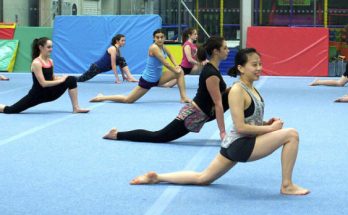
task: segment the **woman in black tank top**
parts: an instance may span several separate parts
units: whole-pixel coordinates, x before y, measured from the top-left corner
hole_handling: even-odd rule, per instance
[[[16,103],[11,106],[0,105],[0,112],[6,113],[8,114],[19,113],[29,108],[37,105],[43,103],[52,101],[58,98],[68,89],[74,113],[86,113],[90,111],[87,109],[81,109],[78,104],[77,95],[77,82],[75,77],[71,76],[64,76],[60,77],[54,76],[53,69],[53,61],[49,58],[52,50],[52,41],[45,37],[33,40],[32,53],[32,57],[33,61],[31,67],[32,72],[33,84],[31,89],[28,94]]]
[[[110,130],[104,137],[105,139],[134,141],[139,142],[151,142],[160,143],[173,141],[191,132],[199,132],[205,122],[217,119],[218,127],[220,131],[220,137],[223,138],[226,132],[225,131],[224,119],[223,115],[226,110],[228,110],[228,93],[229,89],[226,89],[226,85],[218,69],[221,61],[227,58],[229,50],[224,39],[220,37],[215,37],[213,36],[199,49],[198,54],[199,60],[203,61],[207,59],[207,54],[210,55],[210,63],[205,65],[200,75],[199,82],[199,87],[193,102],[184,106],[180,111],[177,117],[171,122],[163,128],[157,131],[151,131],[140,129],[123,132],[119,132],[115,129]]]

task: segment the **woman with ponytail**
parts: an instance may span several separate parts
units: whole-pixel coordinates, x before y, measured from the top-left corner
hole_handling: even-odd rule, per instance
[[[91,79],[98,74],[112,70],[114,73],[116,78],[115,83],[120,84],[121,82],[119,78],[116,66],[119,66],[122,74],[123,81],[138,82],[132,75],[126,62],[125,58],[121,56],[120,48],[124,46],[126,41],[125,36],[126,35],[118,34],[112,38],[111,45],[100,59],[92,64],[88,70],[77,78],[78,82],[83,82],[87,81]]]
[[[86,113],[90,111],[86,109],[81,109],[78,104],[77,87],[77,82],[75,77],[71,76],[65,76],[59,77],[54,75],[53,70],[53,62],[50,56],[52,49],[52,41],[46,37],[42,37],[33,41],[32,48],[32,60],[31,69],[32,73],[33,83],[32,87],[28,94],[15,104],[11,106],[0,105],[0,112],[6,113],[8,114],[19,113],[27,109],[42,103],[53,101],[57,99],[68,89],[69,94],[71,101],[74,114],[75,113]]]
[[[203,62],[198,61],[197,56],[198,49],[196,43],[198,37],[197,30],[194,28],[188,28],[183,32],[182,37],[182,47],[183,55],[182,60],[180,65],[185,75],[192,74],[192,75],[196,75],[200,73],[203,67],[206,63],[208,61],[201,61]],[[172,87],[176,84],[176,80],[173,80],[163,85],[165,87]]]
[[[228,97],[234,128],[225,137],[222,142],[220,151],[215,158],[206,169],[201,172],[186,171],[161,174],[154,172],[150,172],[131,181],[131,184],[153,184],[163,182],[178,184],[203,185],[209,185],[227,172],[239,162],[249,162],[257,160],[267,156],[277,149],[282,147],[281,161],[282,169],[282,181],[280,189],[281,194],[288,195],[305,195],[309,193],[309,190],[293,184],[292,179],[292,174],[298,151],[299,138],[296,130],[291,128],[283,129],[283,122],[277,118],[273,118],[266,122],[263,121],[264,105],[263,99],[259,93],[253,86],[253,82],[258,80],[261,74],[262,66],[260,56],[255,49],[249,48],[240,50],[235,57],[235,65],[229,72],[230,75],[235,77],[240,74],[240,80],[233,84]]]
[[[198,133],[205,123],[216,118],[219,130],[220,130],[220,138],[223,139],[225,135],[224,113],[228,108],[228,89],[226,89],[226,85],[218,69],[221,61],[227,58],[229,51],[225,40],[220,37],[210,37],[207,41],[204,46],[199,49],[198,54],[199,59],[203,61],[207,59],[207,53],[211,61],[205,65],[199,77],[199,87],[195,97],[192,102],[183,107],[175,119],[162,129],[155,132],[141,129],[124,132],[119,132],[115,129],[111,129],[104,137],[105,139],[133,141],[140,142],[151,142],[160,143],[173,141],[191,132],[195,132]]]
[[[185,74],[185,75],[190,74],[199,74],[201,71],[206,61],[200,62],[199,62],[197,58],[197,53],[198,49],[196,43],[198,37],[197,30],[193,28],[187,28],[189,29],[185,30],[182,37],[183,41],[182,40],[183,46],[182,44],[183,50],[183,57],[181,62],[181,66]]]

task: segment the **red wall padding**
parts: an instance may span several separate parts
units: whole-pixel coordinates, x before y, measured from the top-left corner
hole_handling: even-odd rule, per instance
[[[15,23],[0,23],[0,39],[11,39],[9,40],[13,39],[14,35],[14,33],[16,25]]]
[[[262,56],[261,57],[263,64],[263,75],[284,76],[328,76],[329,34],[328,29],[324,28],[307,28],[285,27],[249,27],[247,34],[247,47],[255,47]]]

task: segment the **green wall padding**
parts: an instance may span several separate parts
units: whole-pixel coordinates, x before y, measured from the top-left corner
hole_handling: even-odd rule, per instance
[[[0,40],[0,71],[5,71],[12,72],[13,70],[14,65],[18,47],[18,40]]]
[[[23,27],[17,26],[15,30],[15,32],[14,39],[19,40],[19,44],[16,61],[15,62],[14,72],[30,72],[31,58],[31,47],[32,41],[36,38],[43,37],[45,36],[49,38],[53,38],[52,37],[53,28],[49,27]]]

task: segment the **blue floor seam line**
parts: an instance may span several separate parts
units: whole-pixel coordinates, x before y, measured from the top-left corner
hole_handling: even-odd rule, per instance
[[[184,186],[171,186],[167,188],[163,191],[163,192],[156,200],[152,205],[145,213],[145,215],[158,215],[163,214],[163,213],[182,188]],[[207,143],[202,146],[202,147],[187,164],[184,168],[184,170],[196,170],[202,161],[211,150],[217,150],[210,147],[205,147],[209,141],[207,141]],[[229,113],[225,120],[226,128],[229,128],[225,130],[227,130],[231,129],[232,123],[231,115]],[[256,87],[260,89],[263,86],[267,79],[267,76],[266,78],[262,78],[258,83],[257,81]],[[217,129],[216,132],[208,139],[211,140],[219,138],[219,132]]]
[[[13,89],[0,92],[0,94],[4,94],[12,92],[23,89],[27,89],[29,87],[17,87],[19,88],[15,88]]]
[[[52,121],[39,126],[33,128],[21,133],[17,135],[15,135],[4,140],[0,141],[0,146],[7,144],[13,141],[17,140],[21,138],[29,135],[46,128],[53,125],[61,122],[71,118],[80,115],[78,114],[71,114],[66,116]],[[91,111],[92,110],[101,106],[105,105],[107,103],[100,103],[92,106],[88,107]]]

